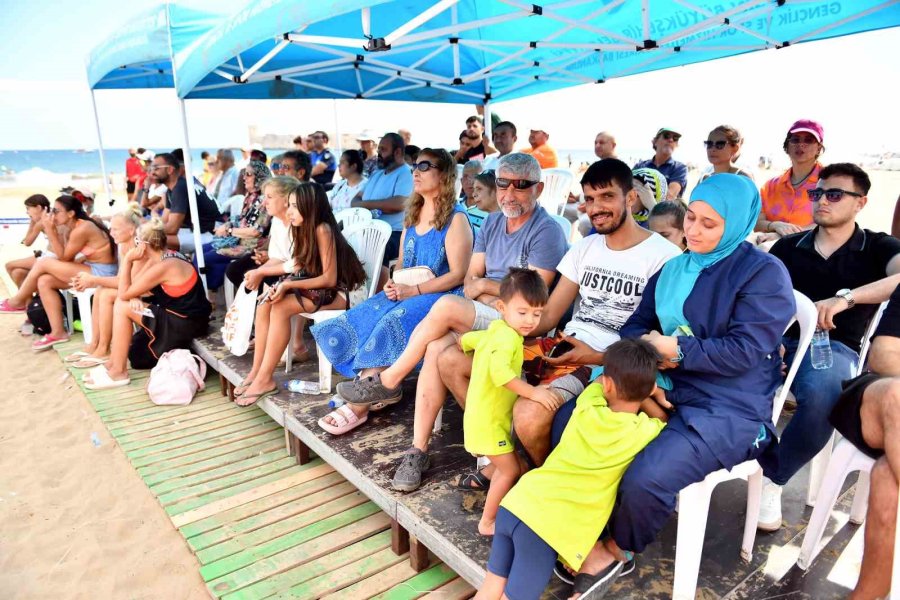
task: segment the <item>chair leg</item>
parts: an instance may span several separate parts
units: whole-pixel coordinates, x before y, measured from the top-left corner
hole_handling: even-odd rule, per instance
[[[825,475],[834,447],[834,435],[832,434],[825,446],[811,461],[810,477],[806,504],[811,507],[815,506],[818,491],[822,484],[822,480]]]
[[[319,382],[320,392],[326,394],[330,394],[332,389],[332,366],[329,360],[322,350],[321,346],[317,343],[317,351],[319,375]]]
[[[85,344],[91,344],[93,337],[92,306],[92,300],[95,290],[91,289],[77,295],[78,303],[81,318],[83,335]]]
[[[711,496],[711,490],[705,481],[690,485],[679,493],[679,497],[681,510],[678,515],[676,553],[673,592],[673,600],[693,600],[695,596]]]
[[[295,336],[298,323],[297,317],[293,316],[290,320],[290,337],[287,346],[283,355],[283,359],[285,362],[285,373],[289,373],[292,367],[293,353],[292,346],[293,348],[293,341]]]
[[[748,563],[752,561],[752,553],[757,529],[763,482],[762,479],[763,475],[761,469],[757,469],[748,479],[748,493],[744,532],[741,551],[741,557]]]
[[[850,522],[856,525],[862,524],[865,520],[868,504],[870,476],[869,472],[865,470],[860,470],[850,513]]]
[[[72,293],[66,290],[67,291],[63,291],[63,296],[65,300],[65,304],[67,325],[67,331],[70,336],[74,333],[74,317],[73,298]]]
[[[225,306],[226,310],[230,307],[233,302],[234,298],[235,290],[234,284],[226,277],[223,285],[225,298]]]

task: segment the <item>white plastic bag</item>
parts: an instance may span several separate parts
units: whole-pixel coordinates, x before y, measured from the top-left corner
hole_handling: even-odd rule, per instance
[[[235,356],[242,356],[247,352],[254,322],[257,303],[258,290],[247,291],[242,281],[235,295],[234,301],[227,311],[221,331],[224,344]]]

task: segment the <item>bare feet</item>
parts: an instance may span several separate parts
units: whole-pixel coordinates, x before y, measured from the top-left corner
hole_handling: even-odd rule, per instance
[[[486,536],[493,536],[495,532],[495,520],[486,520],[483,516],[478,525],[479,534]]]

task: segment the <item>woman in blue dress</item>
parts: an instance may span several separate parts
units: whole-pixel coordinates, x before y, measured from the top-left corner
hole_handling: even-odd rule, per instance
[[[473,237],[465,211],[458,206],[455,195],[456,166],[454,160],[444,149],[426,149],[419,153],[414,169],[414,190],[407,202],[398,265],[405,269],[412,267],[429,267],[434,274],[434,278],[418,285],[405,285],[389,280],[381,292],[337,318],[320,323],[310,328],[315,339],[337,371],[345,376],[360,379],[372,377],[396,360],[406,345],[410,334],[443,293],[461,294],[463,280],[472,255]],[[345,405],[319,420],[320,427],[336,435],[345,433],[364,423],[371,407],[377,409],[399,401],[401,396],[370,406],[369,402]]]

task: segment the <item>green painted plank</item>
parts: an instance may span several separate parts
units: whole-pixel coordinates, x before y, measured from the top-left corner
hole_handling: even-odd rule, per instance
[[[345,481],[339,473],[333,472],[323,476],[306,482],[238,507],[233,508],[189,524],[179,529],[189,543],[198,536],[224,528],[228,528],[239,521],[265,512],[287,503],[301,500],[307,496],[328,488],[345,485]]]
[[[348,527],[313,541],[257,561],[246,568],[217,579],[207,581],[207,588],[215,596],[231,595],[227,597],[248,600],[267,597],[339,567],[365,557],[390,546],[390,530],[374,531],[371,523],[360,523],[353,527]],[[381,522],[388,522],[385,515]],[[241,594],[232,594],[239,589]],[[374,520],[377,515],[370,518]]]
[[[354,525],[359,521],[368,526],[370,519],[382,519],[389,525],[389,521],[374,503],[369,502],[334,516],[327,518],[275,539],[267,541],[257,546],[240,546],[236,543],[230,545],[230,549],[238,551],[222,559],[211,562],[207,558],[221,552],[221,548],[216,547],[196,553],[201,565],[200,574],[206,581],[210,581],[254,564],[267,557],[273,556],[291,548],[322,537],[328,541],[335,537],[329,535],[347,526]]]
[[[162,442],[171,441],[196,434],[200,434],[218,429],[225,426],[268,416],[255,411],[245,411],[218,419],[213,416],[199,423],[174,424],[145,432],[139,432],[132,434],[125,433],[114,436],[123,447],[133,448]]]
[[[177,414],[161,412],[148,417],[128,419],[114,423],[108,423],[108,429],[112,435],[117,436],[131,435],[141,433],[166,432],[179,425],[187,427],[196,424],[208,422],[213,415],[220,419],[246,413],[242,408],[230,403],[223,403],[219,402],[207,406],[199,410]]]
[[[278,443],[281,447],[285,447],[283,430],[273,430],[248,438],[225,444],[217,444],[187,455],[169,458],[146,466],[137,467],[138,474],[145,479],[150,476],[171,471],[178,475],[180,470],[188,468],[195,464],[213,460],[227,460],[229,455],[233,452],[240,452],[254,448],[268,448],[270,444]]]
[[[119,427],[126,423],[136,424],[173,417],[192,414],[199,411],[207,410],[214,406],[218,406],[228,403],[227,399],[214,393],[205,397],[198,395],[190,405],[175,407],[162,407],[153,405],[147,406],[128,407],[121,409],[112,409],[100,416],[109,428]]]
[[[286,476],[297,472],[302,469],[296,468],[282,470],[260,478],[242,483],[229,488],[210,493],[206,495],[186,500],[164,507],[167,514],[172,515],[177,515],[207,504],[214,501],[230,497],[245,491],[250,490],[270,482],[276,481]]]
[[[441,563],[426,570],[403,583],[396,586],[389,590],[370,599],[371,600],[413,600],[427,592],[435,589],[457,577],[456,573],[445,564]]]
[[[262,545],[270,541],[333,517],[367,504],[367,498],[358,491],[334,499],[329,502],[290,514],[293,505],[282,506],[283,519],[271,521],[268,514],[249,519],[249,523],[244,524],[244,528],[226,537],[223,541],[196,552],[200,564],[206,564],[221,560],[248,548]],[[338,518],[323,526],[327,529],[334,529],[347,523]],[[371,508],[367,507],[353,513],[358,519],[371,514]],[[320,530],[310,530],[311,534]],[[230,530],[233,526],[226,528]]]
[[[149,486],[150,490],[156,495],[172,492],[185,488],[193,488],[198,485],[216,481],[229,476],[237,475],[274,462],[291,458],[282,447],[268,452],[258,453],[242,459],[235,457],[233,461],[213,469],[204,470],[191,474],[168,479]],[[295,458],[292,464],[296,464]]]
[[[173,468],[164,469],[148,474],[139,473],[147,485],[152,487],[167,481],[172,481],[212,471],[220,467],[237,463],[243,460],[259,456],[275,451],[281,451],[284,456],[286,452],[283,439],[274,438],[261,444],[254,444],[231,450],[227,453],[215,456],[206,460],[195,461],[190,464]]]
[[[195,442],[206,442],[210,444],[215,443],[216,438],[272,421],[265,413],[248,414],[247,420],[225,423],[218,427],[207,428],[200,431],[178,432],[155,438],[119,443],[126,455],[145,455],[189,445]]]
[[[323,595],[335,592],[354,584],[381,571],[408,559],[408,555],[397,556],[394,552],[388,547],[332,571],[293,587],[275,596],[276,599],[299,598],[318,598]],[[245,595],[240,591],[233,597],[240,598]],[[327,562],[332,562],[330,557],[326,557]],[[308,574],[307,568],[303,574]],[[347,594],[347,598],[354,597]]]
[[[149,447],[127,452],[125,453],[135,468],[162,463],[177,457],[189,457],[194,454],[203,451],[214,451],[216,447],[243,440],[254,439],[259,436],[276,432],[283,438],[283,428],[275,422],[270,419],[268,421],[262,420],[257,424],[251,427],[239,428],[227,433],[220,432],[215,436],[205,436],[189,442],[175,442],[159,447]]]
[[[226,473],[213,480],[205,481],[186,487],[180,487],[166,493],[157,493],[155,489],[151,488],[151,492],[155,494],[158,500],[164,507],[188,499],[204,496],[249,481],[253,480],[296,466],[296,459],[280,453],[277,457],[266,455],[265,460],[261,465],[232,474]]]
[[[212,401],[227,402],[230,401],[217,390],[210,390],[197,394],[191,404],[180,406],[159,406],[150,402],[145,391],[133,392],[134,396],[125,398],[115,399],[102,406],[95,406],[95,410],[105,418],[114,418],[122,414],[133,414],[137,415],[141,412],[155,411],[161,413],[192,408],[200,404],[206,404]],[[142,405],[139,401],[143,401]]]

